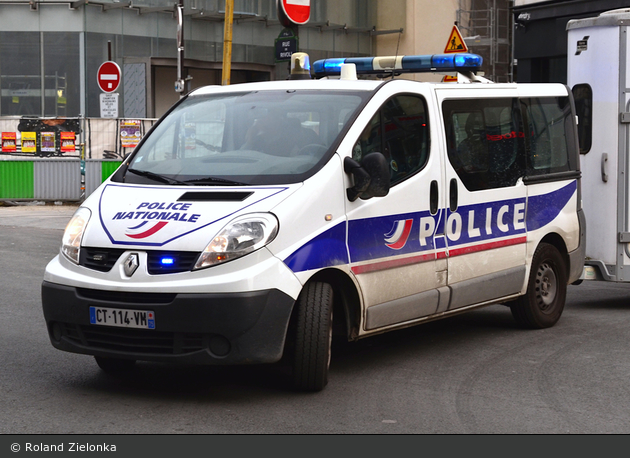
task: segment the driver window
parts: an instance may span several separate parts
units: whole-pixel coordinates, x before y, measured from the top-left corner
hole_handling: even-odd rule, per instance
[[[399,95],[388,100],[372,118],[363,131],[353,149],[353,158],[359,162],[368,154],[372,152],[380,152],[384,155],[390,167],[390,175],[392,185],[400,182],[423,168],[428,160],[429,145],[428,122],[426,104],[423,98],[415,95]]]
[[[382,152],[380,129],[380,110],[372,118],[361,134],[353,149],[353,159],[359,162],[368,154],[375,151]]]

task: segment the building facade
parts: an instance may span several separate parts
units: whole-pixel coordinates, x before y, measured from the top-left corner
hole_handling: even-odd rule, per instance
[[[108,59],[116,62],[122,71],[122,82],[119,89],[119,117],[151,118],[160,117],[180,96],[174,89],[178,66],[176,0],[143,0],[139,2],[122,0],[1,0],[0,8],[0,116],[97,117],[101,116],[97,73],[99,66]],[[307,52],[315,59],[332,56],[371,55],[376,28],[375,0],[312,1],[310,22],[297,30],[299,50]],[[231,83],[287,78],[289,63],[276,61],[275,42],[284,28],[277,19],[276,0],[234,0]],[[221,84],[225,6],[225,0],[185,0],[183,28],[184,40],[184,76],[189,77],[188,89],[209,84]]]
[[[516,82],[567,82],[567,36],[566,25],[569,20],[597,16],[603,12],[626,7],[630,7],[630,0],[554,0],[550,1],[532,0],[514,0],[514,34],[513,53],[516,64],[515,78]]]

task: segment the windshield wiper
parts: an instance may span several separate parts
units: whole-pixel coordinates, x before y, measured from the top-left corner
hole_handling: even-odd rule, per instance
[[[189,180],[186,181],[187,184],[199,185],[218,184],[238,186],[244,186],[248,184],[232,180],[221,178],[209,176],[207,177]]]
[[[137,175],[149,178],[163,183],[170,184],[177,184],[189,186],[189,184],[185,182],[181,181],[162,175],[153,172],[142,170],[135,169],[131,168],[128,168],[127,171]]]

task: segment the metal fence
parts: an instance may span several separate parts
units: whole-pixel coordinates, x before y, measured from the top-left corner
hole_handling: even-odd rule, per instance
[[[122,159],[126,154],[130,153],[138,142],[155,123],[156,119],[125,119],[85,118],[46,118],[24,117],[0,117],[0,130],[3,140],[5,137],[13,139],[14,147],[5,147],[4,140],[0,152],[0,160],[10,160],[16,158],[77,158],[92,159]],[[67,132],[74,134],[74,145],[62,144],[61,134]],[[27,144],[23,140],[28,135],[36,141],[27,148]],[[48,139],[52,139],[54,145],[49,147]]]
[[[53,159],[31,160],[18,159],[0,161],[0,201],[42,200],[47,201],[82,201],[88,196],[120,166],[121,161],[111,160],[89,159],[84,161],[74,158],[72,159]]]
[[[82,201],[117,169],[125,155],[130,152],[157,120],[153,119],[58,118],[0,117],[0,131],[2,135],[2,149],[0,153],[0,201],[15,200],[41,200]]]

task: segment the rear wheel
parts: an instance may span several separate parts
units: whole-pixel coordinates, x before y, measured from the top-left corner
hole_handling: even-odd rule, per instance
[[[556,324],[562,314],[566,299],[567,281],[567,276],[565,263],[560,253],[553,245],[542,243],[537,249],[534,255],[526,294],[510,304],[512,314],[518,324],[526,328],[539,329],[550,327]]]
[[[333,291],[330,284],[321,282],[313,282],[305,286],[297,301],[297,316],[295,333],[293,371],[294,386],[298,389],[306,391],[320,391],[325,387],[328,381],[328,375],[331,356],[332,334]]]
[[[105,372],[109,374],[118,375],[128,373],[133,370],[136,362],[135,360],[120,359],[116,358],[105,357],[95,356],[95,359],[99,367]]]

